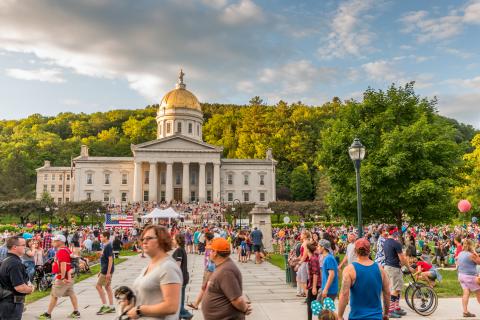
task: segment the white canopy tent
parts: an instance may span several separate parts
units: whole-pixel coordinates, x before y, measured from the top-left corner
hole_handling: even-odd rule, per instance
[[[182,217],[182,215],[178,214],[173,208],[169,207],[170,208],[162,209],[156,208],[152,210],[149,214],[146,215],[141,217],[142,220],[149,219],[153,219],[154,221],[160,219],[169,219],[169,225],[171,219],[176,219]]]

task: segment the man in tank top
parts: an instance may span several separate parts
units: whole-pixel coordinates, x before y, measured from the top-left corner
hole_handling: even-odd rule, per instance
[[[355,243],[355,250],[357,257],[357,261],[347,266],[343,272],[342,288],[341,288],[338,311],[339,319],[344,319],[344,314],[346,307],[350,299],[350,309],[349,320],[384,320],[388,319],[388,315],[390,300],[389,280],[385,272],[373,261],[369,259],[370,251],[370,242],[364,238],[360,238]],[[383,298],[383,309],[382,306],[382,296]]]

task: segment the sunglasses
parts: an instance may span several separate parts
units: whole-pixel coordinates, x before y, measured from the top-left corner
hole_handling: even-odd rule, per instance
[[[140,238],[141,243],[142,242],[147,241],[147,242],[153,239],[157,239],[157,237],[153,237],[147,236],[148,237]]]

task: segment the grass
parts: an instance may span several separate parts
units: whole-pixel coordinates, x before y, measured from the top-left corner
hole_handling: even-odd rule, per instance
[[[443,278],[442,282],[436,284],[434,288],[439,298],[461,297],[462,293],[462,289],[458,281],[457,276],[457,272],[454,270],[439,270]],[[268,260],[272,264],[285,271],[285,260],[283,255],[277,254],[270,254]],[[404,278],[406,283],[408,281],[407,277]],[[340,256],[340,261],[344,257]],[[341,286],[341,281],[339,281],[339,282]],[[341,278],[341,275],[338,276]]]
[[[91,272],[89,273],[82,273],[77,277],[75,279],[75,283],[77,283],[96,275],[100,272],[100,264],[96,264],[90,268]],[[35,292],[31,294],[26,296],[26,303],[28,304],[50,295],[50,289],[48,289],[48,290],[40,292],[41,291],[35,291]],[[126,258],[121,258],[115,259],[115,265],[117,265],[127,260]]]
[[[135,256],[141,253],[130,250],[121,250],[119,254],[121,258],[123,255],[123,257],[130,256]]]

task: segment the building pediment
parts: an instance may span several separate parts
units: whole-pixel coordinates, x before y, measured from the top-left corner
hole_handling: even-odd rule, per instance
[[[132,145],[132,152],[145,151],[172,151],[209,152],[221,152],[224,148],[219,147],[180,135],[174,135],[168,137],[151,141],[136,145]]]

